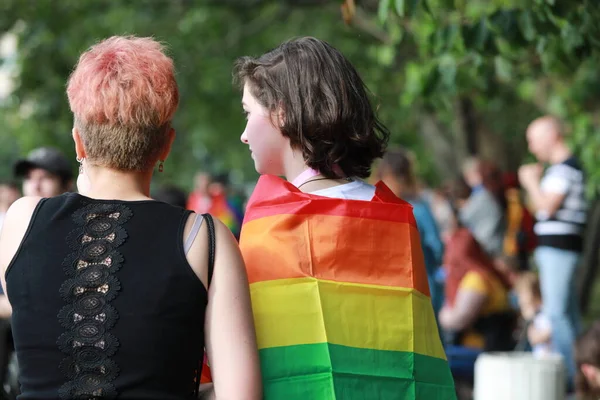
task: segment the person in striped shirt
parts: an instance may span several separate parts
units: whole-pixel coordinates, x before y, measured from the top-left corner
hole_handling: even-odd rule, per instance
[[[552,324],[554,347],[563,355],[571,381],[575,373],[575,365],[572,352],[573,343],[580,329],[580,319],[575,281],[575,275],[582,251],[583,243],[583,231],[585,226],[587,206],[585,195],[585,176],[577,158],[573,155],[565,140],[564,131],[559,120],[551,116],[545,116],[532,121],[527,130],[527,139],[530,152],[538,159],[539,163],[520,166],[519,178],[523,187],[526,191],[537,220],[534,230],[538,238],[538,247],[535,251],[535,260],[540,272],[540,280],[545,313],[549,316]],[[543,164],[549,164],[545,172]]]

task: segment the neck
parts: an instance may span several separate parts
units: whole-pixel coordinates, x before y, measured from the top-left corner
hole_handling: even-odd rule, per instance
[[[146,172],[128,171],[122,171],[104,167],[94,166],[87,164],[84,168],[84,173],[89,180],[89,188],[80,194],[97,199],[124,200],[145,200],[150,199],[150,184],[152,177],[152,170]]]
[[[308,193],[348,183],[350,179],[343,178],[339,179],[331,178],[333,179],[325,178],[319,174],[314,176],[302,183],[298,183],[298,186],[301,186],[300,191]],[[286,164],[284,161],[284,172],[286,180],[292,182],[304,172],[311,168],[305,164],[301,153],[292,150],[292,154],[284,159],[289,160]]]
[[[558,143],[560,144],[557,144],[554,150],[551,154],[549,160],[551,164],[557,164],[562,162],[569,158],[572,154],[571,151],[566,144],[562,143]]]
[[[292,182],[296,178],[303,172],[309,168],[305,163],[302,155],[299,151],[292,150],[291,156],[284,158],[288,161],[284,163],[284,175],[287,181]]]

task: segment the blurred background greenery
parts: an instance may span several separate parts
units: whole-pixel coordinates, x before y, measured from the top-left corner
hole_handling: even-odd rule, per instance
[[[261,54],[293,36],[314,36],[329,41],[352,61],[369,87],[381,119],[392,131],[392,142],[412,149],[418,161],[418,174],[427,184],[436,185],[455,177],[464,158],[474,154],[496,162],[504,171],[515,171],[521,163],[531,161],[523,135],[530,120],[550,112],[565,120],[572,148],[583,162],[588,178],[588,194],[595,204],[591,211],[584,266],[577,281],[585,287],[582,300],[589,319],[600,316],[600,282],[590,285],[600,264],[600,202],[597,197],[600,180],[600,2],[596,0],[80,0],[0,0],[0,179],[11,178],[13,161],[42,144],[60,147],[73,161],[73,171],[77,169],[71,135],[72,119],[65,92],[66,81],[81,52],[99,40],[114,35],[152,36],[164,42],[175,62],[182,101],[174,121],[178,136],[163,173],[155,178],[191,191],[194,174],[200,170],[215,174],[227,173],[233,186],[252,185],[257,177],[246,147],[238,141],[244,126],[239,90],[232,85],[231,67],[238,56]]]
[[[571,143],[583,161],[590,178],[589,193],[593,193],[600,181],[600,145],[598,105],[600,98],[600,71],[597,66],[600,46],[600,4],[595,0],[218,0],[60,0],[0,0],[1,67],[0,102],[0,177],[10,177],[12,160],[39,145],[56,145],[75,160],[70,134],[72,121],[65,93],[65,83],[80,53],[98,40],[117,34],[151,35],[165,42],[176,62],[182,102],[174,122],[179,138],[160,178],[190,188],[193,174],[200,169],[215,173],[230,171],[234,182],[253,181],[256,176],[245,146],[238,141],[244,125],[238,90],[231,83],[232,64],[239,55],[259,55],[290,37],[310,35],[329,41],[352,60],[369,86],[381,117],[393,132],[393,142],[410,147],[417,154],[421,176],[432,184],[453,176],[465,155],[478,154],[498,162],[504,169],[515,169],[527,156],[524,132],[529,120],[549,111],[562,117],[569,126]]]

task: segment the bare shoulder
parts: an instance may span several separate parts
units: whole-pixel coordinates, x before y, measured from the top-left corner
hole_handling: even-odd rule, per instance
[[[249,285],[243,260],[236,240],[230,230],[221,221],[215,220],[216,249],[214,274],[209,291],[209,298],[205,320],[205,343],[210,363],[214,387],[215,398],[256,399],[262,398],[262,382],[252,310]]]
[[[17,229],[24,224],[26,230],[35,209],[42,199],[41,197],[27,196],[19,199],[12,204],[6,213],[6,216],[2,228],[7,227],[7,229]]]
[[[26,216],[27,214],[31,215],[39,203],[43,198],[36,196],[26,196],[20,198],[12,204],[7,213],[7,218],[10,218],[11,214],[18,216]]]
[[[10,232],[10,236],[14,236],[21,230],[26,231],[34,211],[42,198],[40,197],[35,197],[29,196],[27,197],[23,197],[14,202],[10,207],[6,214],[2,228],[2,234],[0,234],[0,240],[5,236],[7,236]]]
[[[214,222],[215,228],[216,249],[215,260],[215,275],[226,275],[224,276],[234,275],[236,279],[241,278],[246,282],[247,281],[245,264],[244,263],[238,242],[229,228],[223,223],[216,218]],[[247,287],[247,282],[245,284]]]
[[[4,220],[0,234],[0,267],[3,276],[5,270],[15,254],[26,233],[33,214],[37,206],[41,200],[41,197],[22,197],[13,203],[7,212]]]
[[[215,235],[218,240],[216,246],[226,247],[232,249],[236,252],[240,249],[238,243],[230,229],[222,222],[218,219],[213,217],[215,229]]]

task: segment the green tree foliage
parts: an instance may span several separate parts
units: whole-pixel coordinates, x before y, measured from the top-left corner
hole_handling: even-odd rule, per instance
[[[80,53],[96,41],[115,34],[151,35],[167,43],[177,66],[182,102],[174,123],[179,135],[161,178],[188,186],[195,170],[202,169],[218,172],[231,169],[241,181],[256,178],[246,149],[238,140],[244,125],[238,89],[230,85],[233,60],[242,55],[258,55],[293,36],[310,35],[325,39],[343,51],[358,68],[374,96],[382,119],[391,129],[394,141],[415,150],[421,173],[431,180],[451,177],[464,156],[473,151],[495,159],[505,167],[516,167],[527,154],[522,135],[529,121],[542,113],[553,112],[564,118],[572,128],[572,140],[595,184],[600,181],[598,120],[596,111],[600,78],[596,63],[598,58],[600,10],[595,0],[354,0],[201,0],[90,0],[85,2],[72,0],[3,0],[0,4],[0,32],[14,31],[19,37],[18,76],[14,93],[0,105],[0,162],[0,176],[8,173],[9,158],[41,144],[54,144],[63,148],[74,158],[70,136],[72,120],[64,92],[66,80]]]
[[[592,0],[574,1],[548,0],[380,0],[378,14],[391,33],[401,27],[404,35],[397,35],[393,48],[399,48],[398,42],[405,41],[415,48],[417,55],[407,63],[404,69],[406,85],[402,95],[403,104],[410,105],[417,103],[448,123],[460,117],[455,106],[458,99],[470,101],[480,136],[487,130],[492,132],[494,137],[502,137],[506,143],[502,148],[507,155],[518,154],[517,161],[523,157],[523,142],[519,139],[512,147],[510,141],[521,138],[527,123],[532,117],[548,112],[562,117],[570,128],[570,140],[581,157],[590,176],[590,190],[595,191],[600,180],[600,142],[598,114],[598,89],[600,74],[597,65],[600,46],[600,3]]]
[[[232,86],[231,71],[234,60],[241,55],[258,55],[294,36],[313,35],[328,40],[348,54],[368,78],[369,86],[378,96],[373,100],[387,104],[386,96],[397,106],[397,93],[384,89],[389,74],[364,53],[372,52],[372,57],[377,57],[378,42],[373,38],[345,25],[340,18],[339,2],[278,2],[244,1],[203,2],[160,0],[121,1],[101,0],[82,1],[68,0],[57,2],[50,0],[4,0],[0,5],[0,32],[12,31],[18,34],[19,41],[17,86],[12,96],[4,102],[0,112],[0,122],[4,128],[1,136],[15,145],[10,150],[24,152],[43,143],[62,147],[74,159],[70,135],[72,122],[65,93],[65,83],[80,53],[97,41],[108,36],[125,34],[150,35],[167,43],[177,67],[181,96],[181,105],[174,122],[178,135],[172,155],[165,165],[165,172],[159,177],[189,186],[194,171],[202,169],[218,172],[231,169],[239,179],[254,179],[255,175],[246,147],[238,141],[244,126],[239,90]],[[400,120],[400,113],[388,107],[382,110],[382,114],[392,116],[391,120]],[[0,175],[9,173],[5,164]],[[411,144],[416,142],[413,134]]]

